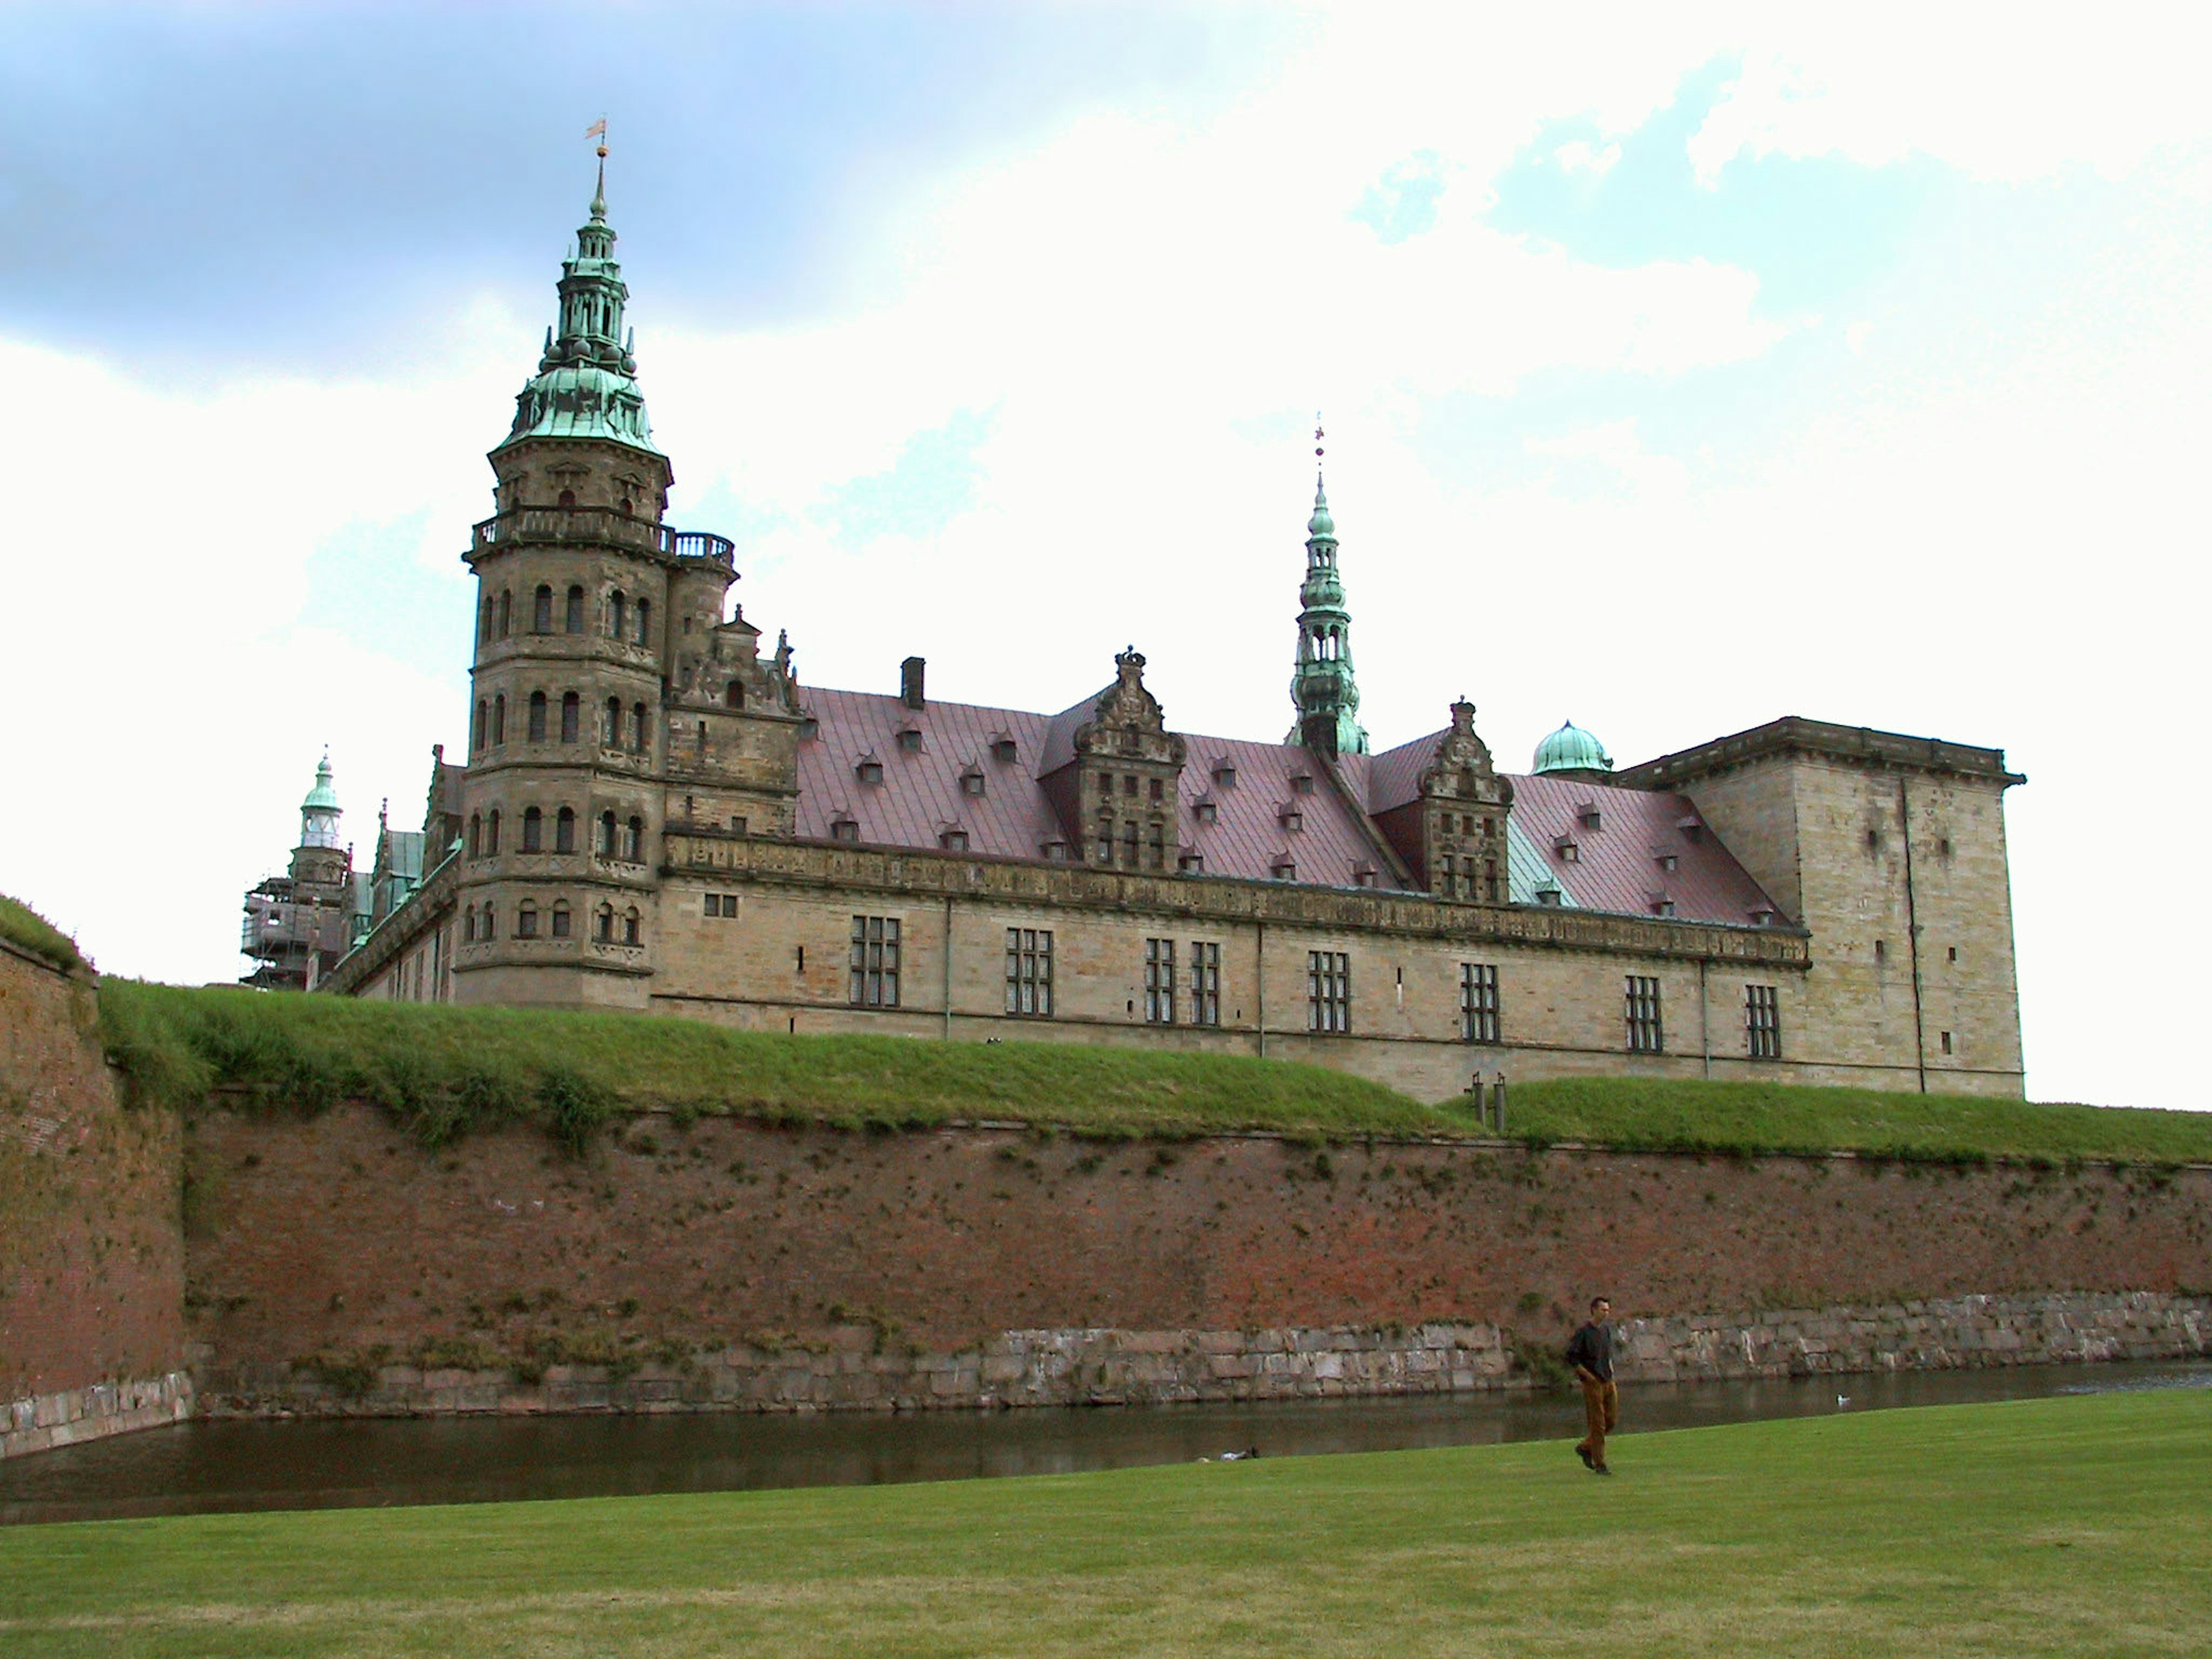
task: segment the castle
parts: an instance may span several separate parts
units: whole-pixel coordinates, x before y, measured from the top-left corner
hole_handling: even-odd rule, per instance
[[[495,505],[464,556],[478,581],[468,753],[461,765],[436,752],[422,831],[380,829],[370,871],[351,870],[326,767],[307,801],[292,872],[247,896],[256,981],[410,1000],[656,1011],[765,1030],[1155,1043],[1318,1060],[1437,1099],[1490,1074],[1623,1073],[1822,1082],[2018,1096],[2024,1091],[2002,798],[2017,782],[2001,751],[1790,717],[1618,771],[1594,737],[1570,725],[1545,739],[1527,776],[1499,772],[1463,699],[1441,729],[1375,753],[1362,726],[1334,515],[1318,485],[1308,526],[1289,737],[1281,744],[1197,735],[1170,727],[1132,647],[1100,692],[1056,714],[933,702],[916,657],[887,694],[802,686],[787,637],[770,648],[727,597],[736,574],[732,541],[665,523],[672,464],[653,444],[630,343],[601,181],[559,282],[559,319],[492,462]]]

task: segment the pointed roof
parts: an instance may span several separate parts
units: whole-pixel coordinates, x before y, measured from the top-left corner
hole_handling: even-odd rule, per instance
[[[341,810],[332,786],[333,774],[326,750],[317,769],[314,785],[301,804],[302,811],[327,811],[336,812]]]
[[[607,223],[602,157],[587,223],[577,230],[575,251],[562,263],[557,323],[549,334],[538,373],[518,396],[515,418],[502,447],[529,438],[571,437],[609,440],[657,453],[623,321],[628,292],[612,252],[617,236]]]

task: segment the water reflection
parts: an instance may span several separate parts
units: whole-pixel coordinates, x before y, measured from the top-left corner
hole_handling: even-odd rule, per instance
[[[1574,1437],[1581,1429],[1578,1398],[1557,1395],[1340,1400],[1237,1406],[1027,1409],[1007,1412],[799,1417],[739,1415],[193,1423],[0,1463],[0,1524],[204,1512],[553,1498],[964,1479],[1085,1471],[1194,1460],[1251,1446],[1265,1455],[1301,1455]],[[2212,1387],[2212,1367],[2175,1364],[2036,1367],[1741,1382],[1624,1385],[1623,1430],[1632,1431],[1910,1406],[2026,1398],[2124,1387]]]

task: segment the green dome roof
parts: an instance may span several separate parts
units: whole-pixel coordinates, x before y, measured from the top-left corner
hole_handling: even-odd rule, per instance
[[[1315,539],[1334,539],[1334,530],[1333,520],[1321,482],[1317,479],[1315,505],[1308,526],[1309,538]]]
[[[302,811],[326,810],[335,811],[341,810],[332,787],[333,774],[326,753],[318,767],[314,787],[302,802]]]
[[[1613,763],[1594,734],[1576,726],[1571,720],[1541,741],[1535,750],[1533,770],[1536,775],[1571,770],[1612,770]]]

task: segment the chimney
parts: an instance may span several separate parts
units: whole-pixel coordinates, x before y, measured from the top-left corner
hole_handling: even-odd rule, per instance
[[[909,709],[921,710],[926,708],[924,684],[925,659],[914,655],[903,660],[901,666],[901,700]]]

